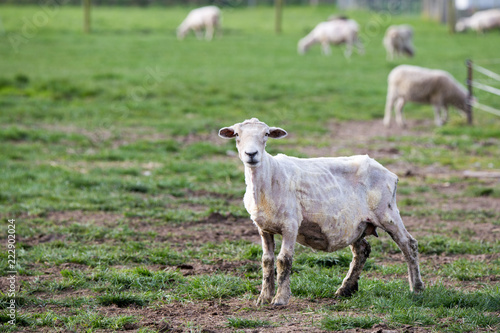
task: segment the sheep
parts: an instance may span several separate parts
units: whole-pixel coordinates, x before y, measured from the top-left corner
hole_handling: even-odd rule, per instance
[[[189,12],[187,16],[177,29],[177,36],[179,40],[182,40],[187,34],[190,30],[193,30],[198,39],[202,39],[202,34],[201,30],[205,28],[205,36],[206,40],[211,40],[213,37],[215,29],[219,34],[220,30],[221,10],[216,6],[208,6],[195,9]]]
[[[244,205],[260,234],[263,248],[262,263],[263,276],[262,289],[256,304],[287,305],[291,296],[290,279],[294,250],[296,242],[315,249],[330,252],[349,246],[354,255],[347,275],[335,295],[341,297],[350,296],[358,290],[358,280],[370,250],[370,245],[363,237],[371,235],[377,236],[376,227],[387,231],[402,251],[408,264],[410,289],[417,293],[424,289],[419,270],[417,242],[404,227],[396,203],[397,176],[366,155],[349,157],[301,159],[280,154],[272,156],[264,150],[269,137],[277,139],[287,136],[287,132],[281,128],[271,127],[255,118],[219,130],[219,136],[226,139],[235,139],[239,157],[244,165],[246,192],[244,196]],[[277,260],[277,275],[278,287],[275,297],[274,254],[274,234],[282,234],[282,244]]]
[[[399,126],[405,127],[402,111],[406,102],[413,102],[433,105],[435,114],[435,125],[440,126],[446,123],[448,116],[448,106],[451,105],[463,111],[469,119],[470,115],[468,106],[471,101],[471,97],[463,86],[454,79],[452,75],[447,72],[440,70],[429,69],[421,67],[408,65],[400,65],[393,69],[388,76],[388,89],[385,110],[385,114],[383,122],[386,127],[390,126],[391,116],[391,111],[395,105],[395,118]]]
[[[345,43],[346,45],[346,49],[344,53],[345,57],[349,58],[352,53],[352,49],[353,45],[356,46],[359,54],[364,53],[363,46],[358,37],[359,27],[356,21],[343,17],[335,17],[327,21],[319,23],[312,31],[298,42],[298,53],[302,55],[306,53],[309,48],[316,43],[320,43],[322,48],[322,52],[325,56],[331,54],[330,44],[338,45]]]
[[[479,11],[469,17],[458,20],[455,27],[456,31],[461,32],[465,31],[467,29],[471,29],[477,31],[478,33],[482,33],[486,30],[488,30],[496,28],[500,28],[500,9],[488,9],[490,10]]]
[[[388,28],[383,39],[383,44],[387,52],[387,60],[393,60],[395,55],[399,56],[405,54],[410,57],[414,57],[414,48],[412,44],[413,30],[411,26],[407,25],[402,25],[398,26],[394,25]]]

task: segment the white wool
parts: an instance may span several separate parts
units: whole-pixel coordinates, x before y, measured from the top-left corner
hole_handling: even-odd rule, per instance
[[[405,54],[411,57],[414,55],[414,48],[412,43],[413,35],[413,30],[411,26],[407,25],[393,25],[387,29],[383,40],[383,44],[386,50],[387,54],[387,60],[393,60],[395,55],[398,56]]]
[[[220,29],[221,11],[217,6],[205,6],[207,7],[202,7],[192,10],[178,28],[177,31],[177,37],[182,40],[187,34],[192,29],[200,40],[202,38],[201,31],[205,28],[205,38],[210,41],[213,37],[214,31]]]
[[[470,29],[481,33],[487,30],[496,28],[500,28],[500,9],[488,9],[490,10],[479,11],[467,18],[463,18],[459,20],[456,24],[456,31],[461,32]]]
[[[400,65],[393,69],[388,76],[388,89],[385,112],[384,125],[389,127],[390,123],[392,109],[395,108],[396,117],[396,121],[400,126],[404,126],[402,111],[406,102],[413,102],[433,105],[435,112],[435,121],[436,125],[440,126],[446,123],[448,114],[448,106],[452,105],[463,112],[467,113],[467,106],[469,102],[468,91],[447,72],[442,70],[429,69],[421,67],[408,65]],[[440,114],[444,111],[443,115]]]
[[[358,37],[359,29],[357,22],[351,19],[341,18],[337,18],[329,21],[319,23],[310,33],[298,42],[298,54],[305,54],[311,46],[318,43],[321,44],[323,54],[328,55],[331,53],[330,44],[337,45],[342,44],[346,44],[345,56],[350,57],[353,45],[357,47],[358,53],[364,53],[363,47]]]

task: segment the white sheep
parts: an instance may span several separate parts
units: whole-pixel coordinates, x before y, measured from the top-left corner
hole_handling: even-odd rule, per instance
[[[405,54],[410,57],[413,57],[414,53],[414,48],[412,44],[413,30],[411,26],[407,25],[398,25],[400,26],[393,25],[388,28],[383,39],[383,44],[387,52],[387,60],[394,60],[394,55],[399,56]]]
[[[348,273],[335,295],[348,296],[357,291],[359,277],[370,251],[370,245],[363,237],[370,235],[377,236],[376,227],[387,231],[402,251],[408,264],[410,289],[418,293],[424,289],[419,270],[417,241],[405,229],[396,204],[397,176],[366,155],[349,157],[301,159],[280,154],[273,156],[264,151],[268,138],[282,138],[288,134],[282,128],[271,127],[255,118],[219,130],[219,136],[226,139],[235,138],[238,151],[245,168],[246,192],[244,198],[244,204],[261,236],[263,252],[262,260],[263,276],[262,290],[256,304],[287,305],[291,296],[290,277],[295,244],[297,242],[315,249],[330,252],[349,246],[354,254]],[[274,234],[282,234],[282,244],[277,260],[277,274],[278,288],[275,297],[274,256]]]
[[[346,49],[344,53],[347,58],[352,54],[352,47],[356,46],[359,54],[365,53],[364,52],[363,46],[358,37],[359,27],[356,21],[343,17],[331,18],[329,21],[319,23],[312,31],[298,42],[298,54],[304,55],[311,46],[317,43],[321,44],[323,54],[328,55],[331,53],[330,44],[338,45],[341,44],[346,44]]]
[[[460,19],[456,24],[456,31],[461,32],[465,31],[467,29],[475,30],[479,33],[483,33],[486,30],[490,30],[496,28],[500,28],[500,9],[488,9],[490,10],[479,11],[469,17]]]
[[[207,6],[194,9],[190,12],[177,29],[177,35],[178,39],[182,40],[187,34],[191,30],[193,30],[198,39],[202,39],[202,30],[205,29],[205,38],[210,41],[213,37],[215,29],[220,34],[220,27],[221,13],[220,9],[216,6]]]
[[[406,102],[413,102],[433,105],[435,113],[435,122],[437,126],[441,126],[446,123],[448,116],[448,106],[451,105],[461,110],[469,117],[468,105],[471,101],[467,90],[447,72],[440,70],[429,69],[416,66],[406,65],[400,65],[393,69],[388,76],[388,89],[385,110],[385,114],[383,122],[385,126],[390,126],[392,108],[395,108],[395,114],[396,122],[401,126],[405,126],[402,111]]]

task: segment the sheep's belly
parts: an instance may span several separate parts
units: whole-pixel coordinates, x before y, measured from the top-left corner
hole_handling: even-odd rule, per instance
[[[308,246],[314,249],[324,251],[328,250],[329,241],[326,235],[322,231],[320,227],[317,223],[307,221],[303,221],[298,231],[297,242],[303,245]]]

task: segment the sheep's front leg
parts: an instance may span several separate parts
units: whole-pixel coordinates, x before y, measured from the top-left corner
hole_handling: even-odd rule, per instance
[[[443,125],[443,121],[441,115],[441,105],[434,105],[435,121],[436,126],[440,126],[439,127]]]
[[[448,109],[446,105],[443,105],[442,119],[442,123],[445,124],[447,123],[448,119]]]
[[[262,243],[263,252],[262,259],[263,279],[262,284],[262,289],[259,297],[257,301],[257,305],[266,304],[270,303],[274,295],[275,289],[274,266],[274,249],[275,245],[274,240],[274,235],[269,233],[265,232],[259,228],[259,233],[261,237]]]
[[[194,28],[193,30],[195,34],[197,39],[200,40],[201,40],[203,36],[202,33],[201,29],[198,27]]]
[[[353,254],[353,259],[350,265],[350,268],[340,288],[336,291],[336,295],[343,297],[348,297],[355,293],[358,289],[358,281],[363,268],[368,257],[371,251],[371,248],[368,242],[363,238],[353,243],[350,247]]]
[[[291,296],[290,279],[294,251],[294,247],[296,240],[297,235],[297,231],[291,231],[283,232],[283,237],[281,249],[277,259],[277,271],[278,289],[276,295],[272,301],[272,305],[287,305]]]
[[[405,127],[405,123],[403,114],[403,110],[405,103],[405,102],[404,98],[400,97],[396,100],[395,111],[395,119],[399,126],[401,127]]]
[[[211,41],[213,37],[214,32],[214,28],[213,25],[210,24],[206,26],[205,37],[205,38],[207,41]]]
[[[394,105],[395,99],[392,92],[391,91],[391,87],[389,87],[387,96],[386,100],[385,113],[383,121],[383,123],[385,127],[390,127],[391,115]]]
[[[328,41],[321,41],[322,54],[327,56],[331,54],[331,49]]]

